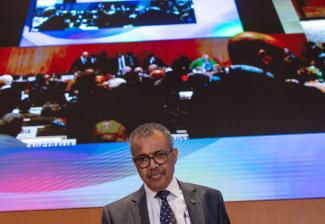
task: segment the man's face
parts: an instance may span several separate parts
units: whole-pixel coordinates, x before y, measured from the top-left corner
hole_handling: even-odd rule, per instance
[[[205,61],[209,61],[209,55],[205,54],[204,56],[203,54],[203,60]]]
[[[177,159],[178,152],[177,149],[173,149],[169,155],[166,163],[161,165],[157,164],[153,159],[150,159],[150,165],[146,168],[141,168],[136,164],[135,164],[138,172],[141,178],[146,185],[153,191],[157,192],[166,189],[173,177],[174,170]],[[136,137],[133,143],[133,156],[136,157],[140,155],[144,155],[153,156],[154,153],[158,151],[163,151],[167,154],[170,150],[170,147],[166,139],[163,134],[156,130],[151,136],[145,137]]]
[[[83,52],[82,53],[82,57],[87,58],[89,58],[89,52],[85,51]]]

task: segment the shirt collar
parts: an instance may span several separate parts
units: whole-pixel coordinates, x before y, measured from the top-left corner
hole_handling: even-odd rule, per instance
[[[165,190],[168,190],[174,197],[178,197],[180,193],[180,188],[178,184],[177,180],[174,176],[172,179],[172,180]],[[156,199],[155,197],[158,192],[152,191],[145,183],[144,186],[146,194],[147,200],[151,201]]]

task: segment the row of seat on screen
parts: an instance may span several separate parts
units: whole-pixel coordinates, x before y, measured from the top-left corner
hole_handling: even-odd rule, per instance
[[[1,101],[2,115],[12,111],[20,114],[23,118],[23,131],[20,135],[20,139],[30,139],[43,136],[59,136],[63,139],[72,139],[81,142],[125,141],[128,135],[136,126],[145,122],[153,121],[163,123],[175,133],[187,134],[191,137],[204,137],[234,135],[244,135],[324,131],[324,99],[322,78],[305,64],[300,63],[290,52],[284,50],[281,59],[285,63],[280,66],[276,63],[269,63],[276,57],[261,47],[258,51],[259,66],[248,62],[242,63],[234,56],[234,52],[230,53],[235,63],[229,66],[223,66],[217,62],[211,67],[215,70],[207,71],[202,64],[192,68],[194,63],[209,61],[211,66],[210,58],[205,55],[198,59],[191,61],[184,56],[174,62],[172,66],[159,66],[155,64],[150,65],[146,71],[138,67],[126,67],[120,75],[105,74],[89,68],[72,74],[49,75],[43,74],[27,78],[3,76],[1,78],[11,80],[10,87],[1,89],[1,97],[12,95],[8,98]],[[322,53],[313,56],[316,60],[320,60]],[[325,67],[321,67],[317,69],[321,71]]]

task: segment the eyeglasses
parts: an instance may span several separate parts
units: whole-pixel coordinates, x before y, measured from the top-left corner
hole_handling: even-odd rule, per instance
[[[154,160],[156,164],[161,165],[165,164],[167,162],[169,154],[171,153],[173,149],[171,148],[168,152],[160,151],[158,151],[154,152],[152,156],[147,155],[143,154],[133,157],[133,161],[135,162],[138,167],[143,168],[147,168],[150,164],[150,160],[152,159]]]

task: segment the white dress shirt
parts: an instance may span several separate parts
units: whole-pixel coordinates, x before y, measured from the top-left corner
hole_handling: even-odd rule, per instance
[[[119,70],[123,70],[126,66],[125,57],[126,56],[122,55],[118,57]]]
[[[164,190],[167,190],[171,193],[167,196],[167,200],[176,217],[177,224],[191,224],[188,211],[183,194],[175,177],[174,176],[169,186]],[[145,185],[144,186],[145,190],[147,199],[148,214],[149,216],[150,224],[159,224],[160,222],[160,217],[161,199],[155,197],[158,192],[155,192],[151,190]]]

